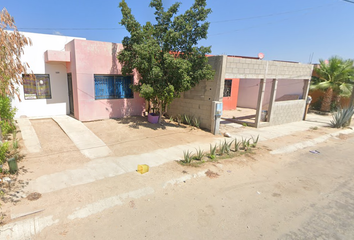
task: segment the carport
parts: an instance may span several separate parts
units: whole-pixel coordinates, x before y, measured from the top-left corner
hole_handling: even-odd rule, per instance
[[[234,122],[249,125],[247,126],[259,127],[282,124],[302,120],[306,105],[306,103],[313,66],[309,64],[279,61],[266,61],[258,59],[243,57],[228,56],[226,66],[223,101],[224,103],[224,119]],[[230,103],[230,98],[235,104],[234,110],[229,108]],[[229,113],[233,110],[235,116]],[[231,86],[228,80],[232,79]],[[232,86],[235,82],[237,87]]]
[[[242,123],[247,121],[247,125],[255,127],[261,127],[299,121],[303,119],[312,71],[314,65],[290,62],[278,61],[267,61],[254,58],[231,56],[221,55],[223,56],[209,56],[209,63],[215,71],[214,80],[209,81],[203,80],[194,88],[182,94],[180,98],[174,100],[169,107],[168,112],[168,116],[189,115],[200,119],[200,126],[216,134],[220,120],[215,115],[215,103],[223,102],[223,116],[229,110],[247,109],[252,112],[253,117],[239,119],[228,116],[227,121]],[[253,106],[247,106],[247,103],[253,102]]]

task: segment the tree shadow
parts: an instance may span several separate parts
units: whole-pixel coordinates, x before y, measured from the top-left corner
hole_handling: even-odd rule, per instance
[[[137,116],[128,116],[130,117],[118,118],[113,118],[117,123],[129,125],[129,127],[134,129],[147,128],[154,130],[158,130],[161,129],[166,131],[167,127],[172,128],[178,128],[185,129],[186,127],[187,126],[180,125],[170,122],[170,123],[166,121],[163,119],[161,123],[153,124],[149,122],[148,123],[147,117]]]

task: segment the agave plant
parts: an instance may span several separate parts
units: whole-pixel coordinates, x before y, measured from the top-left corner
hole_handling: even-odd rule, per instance
[[[225,139],[224,145],[225,143],[225,153],[229,155],[231,150],[231,146],[233,142],[233,140],[230,142],[228,143]]]
[[[211,159],[214,159],[216,156],[217,145],[215,144],[213,147],[210,143],[210,155],[209,155]]]
[[[234,146],[235,152],[238,152],[239,151],[241,142],[236,139],[238,138],[235,138],[234,141]]]
[[[183,122],[186,124],[191,125],[191,120],[190,116],[186,115],[183,115]]]
[[[192,152],[188,150],[183,152],[184,156],[184,158],[183,162],[186,163],[191,163],[192,159],[193,159]]]
[[[202,160],[202,159],[205,155],[204,151],[199,148],[200,149],[196,149],[196,155],[194,157],[195,160]]]
[[[200,128],[200,122],[199,118],[194,117],[193,120],[193,124],[196,128]]]
[[[345,127],[349,125],[350,123],[350,121],[354,113],[354,107],[350,107],[350,108],[337,109],[339,110],[334,114],[333,115],[333,119],[330,123],[332,127],[337,128]]]
[[[259,135],[255,138],[252,136],[251,135],[252,141],[251,147],[252,146],[254,149],[256,147],[259,140]]]

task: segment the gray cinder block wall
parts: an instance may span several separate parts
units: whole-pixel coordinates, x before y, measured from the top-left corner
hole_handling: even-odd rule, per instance
[[[222,101],[223,95],[224,81],[220,81],[220,79],[225,79],[225,70],[224,66],[226,65],[226,56],[213,56],[208,58],[208,62],[212,67],[215,71],[214,79],[209,81],[205,80],[201,81],[197,86],[190,90],[186,92],[181,94],[181,97],[173,100],[168,109],[168,115],[174,117],[178,115],[186,115],[193,116],[200,119],[200,126],[211,131],[214,118],[212,116],[212,101]]]
[[[275,102],[273,108],[271,117],[270,122],[269,120],[270,125],[278,125],[292,122],[301,121],[303,120],[304,113],[306,105],[306,100],[292,100],[290,101],[285,101]]]
[[[168,109],[168,115],[173,117],[185,114],[199,118],[201,123],[201,127],[212,131],[215,119],[212,110],[212,101],[223,101],[223,96],[224,82],[225,78],[256,79],[277,79],[280,81],[285,81],[291,79],[311,79],[313,65],[309,64],[305,64],[288,62],[268,61],[253,59],[230,57],[224,56],[215,56],[209,57],[209,63],[215,71],[214,80],[206,81],[202,81],[194,88],[182,94],[180,98],[175,99],[170,105]],[[293,101],[275,102],[272,113],[270,125],[274,125],[297,121],[301,121],[304,113],[305,105],[304,100],[297,100]],[[258,99],[258,97],[255,93],[255,98]]]
[[[260,60],[254,59],[248,59],[232,57],[228,57],[227,60],[225,78],[234,78],[257,79],[275,79],[310,79],[312,74],[313,66],[312,64],[307,64],[287,62],[269,61]]]

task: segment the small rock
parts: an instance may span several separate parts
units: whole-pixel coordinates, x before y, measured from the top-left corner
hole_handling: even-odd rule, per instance
[[[7,177],[5,177],[4,176],[3,181],[10,183],[11,182],[11,178]]]

